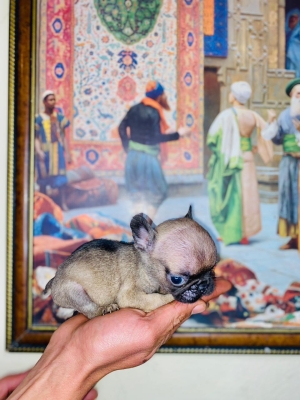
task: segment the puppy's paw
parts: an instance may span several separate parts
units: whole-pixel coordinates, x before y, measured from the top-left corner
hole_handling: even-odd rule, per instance
[[[103,315],[114,312],[114,311],[118,311],[119,309],[119,308],[118,304],[110,304],[110,305],[103,307],[102,311],[102,315]]]

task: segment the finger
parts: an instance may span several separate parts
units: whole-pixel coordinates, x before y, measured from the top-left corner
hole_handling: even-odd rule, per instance
[[[98,397],[98,393],[96,389],[93,388],[93,390],[92,388],[84,398],[83,400],[94,400]]]
[[[231,289],[232,285],[230,282],[222,278],[216,278],[215,281],[215,287],[214,291],[211,295],[207,296],[205,296],[201,299],[204,300],[206,303],[207,301],[207,308],[208,306],[208,301],[213,299],[217,297]],[[192,314],[197,314],[203,312],[201,308],[197,308],[199,307],[197,306],[193,309]]]
[[[217,297],[223,293],[227,292],[232,287],[231,283],[223,278],[215,278],[215,289],[213,293],[208,296],[204,296],[202,299],[195,303],[190,303],[188,304],[175,301],[161,307],[160,307],[147,315],[148,317],[156,319],[167,326],[177,327],[181,325],[187,318],[189,318],[195,308],[197,313],[203,312],[206,308],[205,302]]]
[[[215,280],[215,288],[212,294],[203,297],[202,300],[204,300],[206,302],[211,300],[219,296],[224,293],[225,293],[231,289],[232,285],[229,281],[223,278],[219,277],[218,276]]]
[[[189,304],[181,303],[177,301],[174,301],[155,310],[144,318],[148,319],[149,327],[152,328],[153,334],[154,339],[155,337],[155,345],[153,346],[148,359],[152,357],[152,356],[157,350],[159,348],[169,340],[173,334],[182,324],[185,321],[191,316],[192,312],[195,307],[195,304]],[[206,308],[206,303],[200,300],[197,302],[197,306],[199,313],[204,311]]]
[[[19,374],[11,375],[7,376],[0,380],[0,399],[6,399],[17,387],[24,379],[30,371],[30,370]]]
[[[176,301],[174,301],[155,310],[147,315],[146,317],[151,320],[155,320],[156,327],[158,336],[162,335],[162,331],[167,334],[171,334],[186,320],[191,316],[193,310],[197,305],[199,312],[203,312],[206,308],[206,303],[200,299],[197,303],[183,303]]]

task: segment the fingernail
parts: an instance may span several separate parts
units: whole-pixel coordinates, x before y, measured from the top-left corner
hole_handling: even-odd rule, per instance
[[[203,302],[202,304],[199,304],[192,310],[192,314],[196,314],[201,313],[204,311],[205,311],[206,307],[206,303]]]

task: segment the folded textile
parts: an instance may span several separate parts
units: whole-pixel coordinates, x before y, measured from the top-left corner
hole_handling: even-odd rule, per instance
[[[57,221],[62,222],[64,217],[62,209],[48,196],[44,194],[39,192],[35,192],[34,195],[34,214],[33,219],[36,220],[41,214],[48,213],[52,214],[55,218]]]
[[[94,177],[90,179],[84,180],[79,182],[69,183],[66,188],[66,202],[69,209],[79,208],[84,207],[94,207],[116,203],[118,196],[118,186],[114,181],[106,179]]]
[[[74,217],[65,223],[65,226],[71,229],[79,230],[86,233],[94,239],[104,238],[127,241],[132,240],[131,231],[129,227],[124,223],[113,218],[99,213],[92,213],[90,214],[83,214]]]
[[[89,168],[86,166],[82,166],[80,167],[75,169],[69,170],[67,170],[66,174],[68,182],[69,183],[73,183],[82,181],[93,178],[95,177],[95,173]]]
[[[86,238],[65,240],[46,235],[36,236],[33,239],[33,258],[35,267],[40,266],[46,265],[46,251],[58,251],[65,252],[70,254],[80,246],[90,240]]]
[[[87,234],[80,230],[72,229],[66,227],[57,220],[52,214],[48,213],[44,213],[36,217],[38,218],[34,221],[33,230],[33,236],[47,235],[63,239],[74,239],[87,237]]]

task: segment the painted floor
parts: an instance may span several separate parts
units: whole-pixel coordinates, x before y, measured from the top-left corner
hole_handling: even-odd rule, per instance
[[[300,256],[297,250],[280,251],[279,247],[288,240],[281,238],[276,234],[277,226],[277,204],[261,204],[262,224],[262,231],[258,234],[250,239],[250,245],[232,245],[226,246],[222,243],[216,241],[218,248],[222,258],[232,258],[242,263],[252,270],[256,275],[259,281],[277,287],[283,293],[293,281],[300,281]],[[213,226],[210,218],[208,197],[202,194],[200,197],[176,197],[168,198],[160,207],[153,221],[158,224],[169,218],[176,218],[186,214],[190,204],[192,204],[194,218],[209,231],[216,240],[217,234]],[[100,211],[112,217],[129,224],[132,214],[129,212],[131,205],[130,201],[124,197],[123,199],[119,199],[118,204],[89,209],[89,212],[96,211]],[[70,217],[86,212],[86,209],[75,209],[64,214],[67,221]]]

